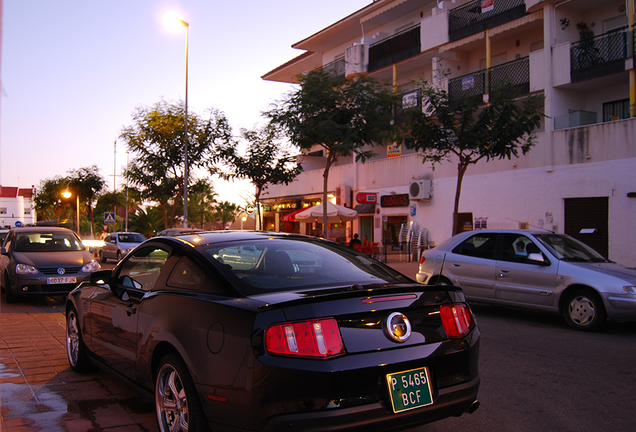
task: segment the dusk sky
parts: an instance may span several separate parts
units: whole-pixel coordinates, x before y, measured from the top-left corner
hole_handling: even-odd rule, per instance
[[[123,127],[132,125],[132,114],[136,107],[152,105],[162,100],[176,102],[185,98],[185,30],[179,34],[170,33],[162,26],[161,17],[166,10],[176,10],[189,24],[189,79],[188,102],[190,112],[201,114],[209,107],[225,112],[237,136],[240,128],[251,128],[264,122],[260,114],[274,101],[282,98],[293,87],[287,84],[262,81],[262,75],[303,52],[291,48],[292,44],[303,39],[367,5],[372,0],[323,0],[319,2],[284,0],[260,1],[176,0],[3,0],[0,126],[0,184],[4,186],[37,187],[41,180],[66,175],[68,170],[97,164],[112,190],[115,167],[119,177],[126,164],[126,146],[118,137]],[[217,181],[215,187],[220,199],[239,203],[237,188]],[[124,183],[123,178],[117,177],[117,188]]]

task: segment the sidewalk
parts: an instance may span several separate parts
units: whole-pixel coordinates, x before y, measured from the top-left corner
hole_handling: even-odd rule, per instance
[[[90,431],[153,432],[157,430],[153,405],[121,382],[98,370],[85,374],[77,374],[70,369],[66,355],[65,340],[65,316],[63,312],[63,298],[21,302],[16,304],[6,304],[3,295],[0,309],[0,432],[7,432],[83,432]],[[414,280],[419,264],[404,260],[387,263],[392,267]]]
[[[153,404],[147,402],[131,389],[122,383],[99,371],[84,375],[73,372],[68,365],[65,346],[65,322],[62,299],[57,303],[53,300],[46,304],[31,302],[5,304],[3,295],[0,313],[0,431],[5,432],[23,432],[40,431],[53,432],[120,431],[124,432],[157,431]]]

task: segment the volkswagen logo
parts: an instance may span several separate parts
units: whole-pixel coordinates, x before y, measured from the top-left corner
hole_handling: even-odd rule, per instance
[[[58,268],[57,271],[58,274],[61,275],[65,274],[65,269],[63,268]]]
[[[409,339],[411,332],[411,325],[409,320],[404,314],[397,312],[393,312],[385,318],[383,325],[385,333],[389,339],[401,343]]]

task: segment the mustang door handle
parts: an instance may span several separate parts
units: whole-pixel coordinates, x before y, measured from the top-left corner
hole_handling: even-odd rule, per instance
[[[130,316],[136,313],[136,307],[134,305],[130,305],[125,308],[125,309],[129,317]]]

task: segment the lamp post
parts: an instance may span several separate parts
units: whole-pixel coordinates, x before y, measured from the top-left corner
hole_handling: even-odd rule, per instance
[[[77,225],[76,225],[78,237],[80,234],[80,221],[79,200],[79,194],[76,193],[76,201],[77,221]],[[71,197],[72,193],[66,189],[65,191],[61,193],[62,196],[67,199]]]
[[[164,25],[169,31],[176,32],[180,26],[186,27],[186,45],[185,68],[185,116],[184,139],[184,153],[183,157],[184,161],[184,189],[183,194],[184,198],[183,227],[188,228],[188,183],[189,179],[188,152],[188,63],[189,29],[189,23],[182,19],[175,12],[169,12],[164,15]]]

